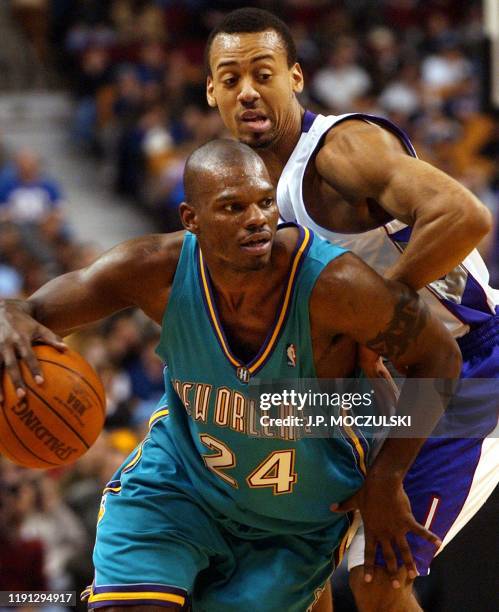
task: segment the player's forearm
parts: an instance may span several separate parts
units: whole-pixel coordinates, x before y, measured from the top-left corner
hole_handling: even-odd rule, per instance
[[[427,206],[416,216],[409,242],[397,262],[384,273],[386,277],[406,284],[417,290],[446,274],[460,263],[476,246],[490,230],[491,226],[490,214],[484,206],[463,188],[454,190],[451,198],[446,194],[439,194],[434,202]],[[459,197],[459,203],[454,199]]]
[[[461,355],[456,343],[452,340],[447,346],[438,348],[415,364],[408,368],[407,377],[397,403],[396,416],[407,418],[400,425],[392,428],[379,453],[372,467],[372,477],[402,479],[409,469],[426,439],[431,435],[444,412],[452,394],[454,383],[459,377],[461,366]]]

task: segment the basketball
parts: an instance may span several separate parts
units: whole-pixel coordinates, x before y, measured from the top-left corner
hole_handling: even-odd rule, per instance
[[[41,385],[36,383],[25,365],[20,364],[27,394],[20,400],[10,378],[4,372],[3,379],[4,401],[0,408],[0,452],[13,462],[23,467],[47,469],[72,463],[85,453],[95,441],[103,427],[105,416],[105,393],[101,381],[91,366],[76,352],[70,349],[60,352],[51,346],[41,345],[33,347],[45,380]]]

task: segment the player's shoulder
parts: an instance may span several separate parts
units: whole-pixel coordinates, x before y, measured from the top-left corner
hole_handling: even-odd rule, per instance
[[[368,308],[369,304],[363,304],[363,296],[372,295],[372,291],[380,288],[380,284],[384,285],[383,279],[369,266],[357,256],[350,251],[346,251],[342,255],[331,260],[324,268],[318,278],[312,294],[312,300],[320,304],[334,303],[337,308],[343,306],[344,310],[353,314],[356,307],[361,306]]]
[[[342,159],[350,162],[360,156],[364,163],[370,159],[376,162],[382,160],[387,156],[405,154],[403,147],[395,134],[381,126],[358,117],[352,117],[344,120],[327,132],[321,147],[318,151],[316,158],[316,164],[319,170],[324,165],[330,166],[333,159],[336,164]]]
[[[123,256],[128,259],[132,258],[139,257],[144,261],[151,263],[157,260],[158,262],[176,261],[179,257],[186,231],[182,230],[177,232],[169,233],[162,233],[150,234],[131,239],[121,244],[121,251]]]
[[[353,286],[357,283],[362,280],[363,276],[372,272],[372,269],[363,262],[360,258],[350,251],[345,251],[342,255],[334,258],[323,269],[317,281],[316,288],[319,292],[331,292],[333,289],[335,294],[340,292],[343,296]]]
[[[135,280],[141,284],[156,278],[161,282],[167,284],[172,281],[181,252],[185,231],[164,234],[150,234],[130,239],[119,244],[103,255],[97,263],[108,269],[113,276],[126,278],[127,282],[131,283]]]

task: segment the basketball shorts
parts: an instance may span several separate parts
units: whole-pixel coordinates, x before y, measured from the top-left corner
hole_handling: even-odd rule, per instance
[[[431,543],[413,534],[407,536],[419,574],[428,575],[431,562],[478,511],[493,492],[499,481],[499,437],[498,420],[499,398],[499,315],[458,340],[463,356],[463,366],[461,376],[467,395],[462,402],[463,408],[460,415],[462,436],[428,438],[405,479],[404,484],[416,520],[439,536],[443,545],[437,551]],[[364,564],[364,529],[360,527],[353,539],[348,552],[348,569]],[[378,546],[376,563],[383,566],[385,562]]]
[[[104,490],[98,521],[94,558],[95,574],[94,582],[82,596],[88,599],[89,609],[117,605],[155,605],[188,609],[190,605],[194,612],[233,612],[237,610],[267,612],[306,612],[316,601],[338,561],[337,554],[345,545],[348,520],[337,522],[332,527],[300,535],[282,534],[257,530],[215,514],[202,500],[174,453],[174,448],[165,444],[169,410],[163,405],[152,414],[149,435],[118,471]]]

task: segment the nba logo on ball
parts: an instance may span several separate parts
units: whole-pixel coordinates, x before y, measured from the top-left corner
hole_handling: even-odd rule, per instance
[[[250,373],[248,369],[244,367],[239,367],[236,373],[237,377],[240,381],[244,383],[248,383],[250,379]]]
[[[288,344],[286,348],[287,364],[292,367],[296,367],[296,349],[295,345],[293,343],[289,344]]]

